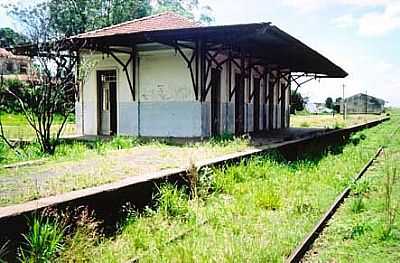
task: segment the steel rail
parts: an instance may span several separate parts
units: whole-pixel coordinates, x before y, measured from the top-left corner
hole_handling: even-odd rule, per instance
[[[305,238],[286,260],[287,263],[291,263],[300,262],[327,225],[328,222],[332,217],[344,201],[349,195],[351,191],[351,186],[347,186],[344,190],[336,199],[328,210],[314,227],[313,229]],[[380,146],[374,155],[366,164],[357,175],[353,180],[351,185],[358,181],[367,172],[369,168],[383,151],[383,146]]]

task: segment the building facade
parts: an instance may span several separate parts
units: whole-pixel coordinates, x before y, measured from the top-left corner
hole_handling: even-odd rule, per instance
[[[360,93],[359,93],[345,99],[346,111],[346,113],[353,114],[380,114],[384,112],[385,101],[382,99],[377,98],[366,94]],[[341,106],[341,112],[343,112],[343,103]]]
[[[0,48],[0,75],[1,75],[5,78],[17,78],[23,80],[25,80],[27,77],[31,72],[31,61],[29,57],[15,55],[8,51],[2,48]]]
[[[333,77],[343,77],[348,74],[311,49],[304,53],[296,46],[280,50],[278,43],[288,41],[294,45],[305,45],[296,40],[283,38],[288,36],[277,30],[274,43],[270,44],[273,34],[264,31],[271,27],[268,23],[231,26],[201,27],[192,21],[172,13],[164,13],[159,15],[143,18],[107,28],[82,34],[72,38],[74,45],[79,44],[79,54],[81,62],[91,67],[84,79],[76,107],[77,130],[83,135],[114,135],[112,134],[152,137],[208,137],[227,133],[236,135],[290,127],[290,86],[293,73],[317,69],[315,74],[336,75]],[[304,65],[302,60],[309,61],[306,56],[313,56],[326,67],[326,72],[319,72],[320,67],[316,65]],[[246,39],[240,40],[244,36],[254,38],[260,37],[266,44],[255,45]],[[261,57],[265,52],[269,53],[271,62]],[[284,57],[293,53],[291,57]]]

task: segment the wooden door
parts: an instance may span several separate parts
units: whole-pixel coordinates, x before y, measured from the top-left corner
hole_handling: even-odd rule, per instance
[[[221,94],[221,71],[217,69],[212,69],[211,74],[211,136],[215,136],[220,134],[220,122]]]

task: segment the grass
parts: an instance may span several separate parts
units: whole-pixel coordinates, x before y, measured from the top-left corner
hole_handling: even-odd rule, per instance
[[[8,113],[0,112],[0,117],[3,124],[4,131],[7,138],[19,140],[31,140],[35,138],[35,131],[29,125],[24,115],[20,113]],[[75,118],[73,114],[68,119],[65,127],[62,135],[75,135]],[[59,115],[55,115],[52,130],[55,134],[63,121],[63,117]]]
[[[346,121],[343,120],[343,116],[339,114],[335,114],[335,117],[331,114],[327,114],[311,115],[299,114],[301,115],[295,114],[297,115],[291,115],[290,119],[291,127],[314,128],[326,128],[335,129],[342,128],[358,124],[360,124],[377,119],[383,117],[383,115],[368,114],[362,114],[348,115]]]
[[[57,261],[62,262],[80,261],[89,262],[123,262],[140,257],[140,262],[281,262],[312,228],[315,223],[332,203],[338,194],[350,183],[352,178],[362,167],[398,124],[398,118],[363,132],[364,140],[346,145],[341,153],[329,152],[321,156],[310,156],[306,159],[293,162],[288,162],[276,155],[253,158],[250,162],[206,172],[208,180],[200,175],[197,192],[208,193],[196,198],[189,198],[185,190],[167,184],[160,188],[160,194],[156,199],[159,205],[155,210],[148,209],[142,214],[135,213],[126,219],[125,223],[116,236],[109,238],[102,236],[93,241],[92,236],[87,240],[83,237],[76,238],[72,235],[66,242],[66,246]],[[361,236],[369,230],[369,226],[361,224],[351,229],[349,237]],[[359,186],[359,192],[367,196],[369,189],[369,183]],[[356,214],[364,213],[356,204]],[[75,244],[72,249],[70,244]]]
[[[57,147],[55,154],[51,156],[42,154],[38,145],[32,144],[25,147],[20,156],[16,154],[5,146],[0,148],[1,163],[5,164],[21,161],[39,159],[45,160],[43,164],[10,169],[0,169],[0,206],[15,204],[63,193],[113,182],[130,176],[134,176],[159,170],[181,167],[186,165],[192,157],[204,159],[242,150],[249,147],[248,140],[240,138],[216,138],[209,141],[187,144],[179,146],[174,146],[161,141],[143,141],[134,137],[115,137],[108,141],[78,142],[65,142]],[[137,159],[144,158],[145,162]],[[139,153],[141,157],[137,157]]]
[[[368,172],[358,185],[367,184],[373,186],[368,188],[362,193],[355,191],[338,211],[323,234],[307,257],[307,262],[398,262],[400,258],[400,221],[399,217],[400,189],[400,184],[398,171],[400,167],[400,140],[397,134],[396,139],[391,141],[389,147],[386,151],[385,157],[380,157],[375,167]],[[397,171],[395,177],[387,170]],[[388,204],[388,198],[391,200]]]

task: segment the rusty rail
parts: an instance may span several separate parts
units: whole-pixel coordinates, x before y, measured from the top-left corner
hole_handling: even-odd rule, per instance
[[[292,253],[286,261],[287,263],[291,263],[300,262],[304,256],[309,250],[315,241],[323,231],[329,221],[344,201],[349,195],[351,191],[351,186],[348,186],[336,199],[332,205],[315,226],[311,232],[310,232],[300,244]],[[383,150],[383,147],[381,146],[374,155],[361,170],[353,180],[352,184],[358,181],[366,172]]]

